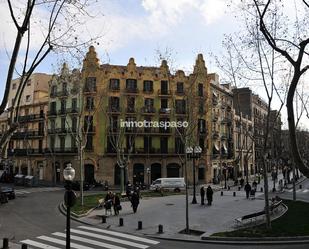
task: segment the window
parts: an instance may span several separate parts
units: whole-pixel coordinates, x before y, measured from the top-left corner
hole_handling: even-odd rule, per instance
[[[130,112],[134,112],[135,108],[135,98],[133,97],[128,97],[127,100],[127,111]]]
[[[198,86],[198,96],[202,97],[204,95],[203,92],[203,84],[199,83]]]
[[[126,122],[132,124],[134,124],[136,122],[136,118],[134,117],[126,117]],[[133,132],[135,129],[136,128],[132,125],[130,125],[126,127],[126,131],[129,132]]]
[[[86,99],[86,110],[94,110],[94,97],[92,97],[88,96]]]
[[[161,108],[164,109],[168,108],[168,99],[161,99]]]
[[[109,122],[110,120],[110,131],[114,131],[114,132],[118,130],[118,117],[116,116],[111,116]]]
[[[67,118],[63,117],[61,119],[61,130],[64,131],[65,131],[66,127],[66,119]]]
[[[109,100],[109,107],[111,111],[120,111],[120,102],[119,97],[110,97]]]
[[[62,136],[60,138],[60,147],[61,151],[64,151],[65,147],[65,138],[66,137]]]
[[[77,98],[73,98],[72,101],[72,110],[75,111],[77,110]]]
[[[110,79],[110,83],[109,86],[110,90],[120,90],[120,80],[118,79]]]
[[[56,112],[56,102],[50,102],[50,112],[51,114],[55,114]]]
[[[144,136],[144,153],[149,153],[151,151],[152,145],[152,137],[148,136]]]
[[[175,153],[179,154],[183,154],[184,152],[184,144],[181,139],[180,137],[176,137],[175,140]]]
[[[137,90],[137,80],[135,79],[127,79],[126,82],[126,89],[130,91],[136,92]]]
[[[30,102],[31,98],[31,95],[26,95],[26,102]]]
[[[87,139],[85,149],[88,150],[93,150],[93,136],[91,135],[87,135]]]
[[[205,110],[204,106],[204,102],[205,101],[201,100],[199,102],[199,114],[202,115],[204,114]]]
[[[16,89],[17,85],[18,84],[14,83],[13,82],[12,87],[13,90]]]
[[[13,107],[14,103],[15,98],[12,98],[11,103],[12,101],[12,105]]]
[[[62,90],[65,94],[67,91],[67,84],[65,81],[62,85]]]
[[[66,111],[66,99],[61,99],[61,112],[63,115]]]
[[[161,81],[161,94],[168,94],[168,81]]]
[[[50,122],[50,128],[51,130],[55,130],[56,126],[55,119],[51,119]]]
[[[143,91],[145,92],[149,92],[147,93],[152,92],[153,92],[153,81],[146,80],[145,82],[144,80]]]
[[[177,100],[175,101],[176,107],[176,114],[185,114],[186,112],[186,101],[184,100]]]
[[[144,105],[147,107],[153,107],[154,103],[154,99],[150,98],[145,98]]]
[[[182,82],[177,82],[177,87],[176,92],[182,94],[180,93],[184,93],[184,83]]]
[[[55,148],[55,136],[50,136],[50,148],[53,149]]]
[[[76,132],[77,130],[77,118],[76,117],[72,117],[72,132]]]
[[[57,86],[55,85],[54,84],[51,88],[51,97],[55,97],[57,94]]]
[[[25,114],[26,116],[29,115],[29,108],[26,108],[25,110]]]
[[[96,90],[96,77],[87,77],[86,80],[85,88],[85,92],[95,92]]]
[[[198,122],[198,132],[201,133],[206,133],[206,121],[203,119],[199,119]]]
[[[160,140],[160,145],[161,153],[163,154],[167,154],[168,152],[168,138],[166,137],[161,137]]]
[[[85,116],[84,119],[84,130],[85,132],[89,132],[93,131],[93,116]]]
[[[28,79],[27,84],[27,86],[30,86],[31,84],[31,79]]]

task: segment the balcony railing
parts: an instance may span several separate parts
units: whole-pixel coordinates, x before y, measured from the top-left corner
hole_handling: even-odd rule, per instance
[[[78,150],[75,146],[75,148],[70,147],[66,147],[64,148],[45,148],[44,153],[47,154],[77,154]]]
[[[171,96],[171,91],[169,90],[165,90],[159,89],[158,91],[158,95],[161,96],[169,96],[167,97]]]
[[[8,156],[12,156],[10,157],[16,156],[20,156],[37,155],[44,154],[44,149],[42,148],[34,149],[30,148],[24,149],[15,148],[15,149],[11,150],[13,149],[8,149]]]
[[[44,135],[44,131],[25,131],[21,132],[17,132],[13,133],[12,138],[13,139],[19,139],[32,138],[43,137]]]
[[[83,89],[84,93],[93,93],[97,92],[97,87],[95,86],[91,86],[93,87],[86,87]]]
[[[160,114],[171,114],[171,109],[169,108],[160,108],[159,111]]]
[[[36,121],[42,119],[44,119],[45,115],[44,113],[42,114],[33,114],[21,116],[18,116],[18,119],[19,123],[22,123]]]
[[[50,110],[47,112],[47,116],[56,116],[57,115],[57,111],[55,110]]]
[[[107,108],[107,112],[112,113],[120,113],[121,112],[121,108],[120,107],[112,106],[108,106]]]
[[[146,114],[153,114],[157,111],[156,110],[153,106],[145,106],[141,108],[141,113]]]

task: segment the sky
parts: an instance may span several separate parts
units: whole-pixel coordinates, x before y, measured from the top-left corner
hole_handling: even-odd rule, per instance
[[[128,63],[130,57],[134,57],[137,65],[149,66],[158,65],[158,55],[155,51],[170,51],[173,61],[171,67],[177,69],[181,69],[186,72],[191,71],[198,53],[203,54],[209,72],[220,72],[212,58],[211,53],[219,56],[222,51],[222,41],[225,34],[235,33],[239,31],[240,24],[235,15],[227,5],[231,0],[98,0],[88,9],[92,18],[86,19],[84,24],[76,31],[76,35],[85,41],[91,36],[96,35],[100,36],[94,44],[101,63],[106,63],[124,65]],[[2,96],[8,66],[9,56],[13,46],[16,32],[8,10],[7,1],[0,0],[0,96]],[[65,60],[70,62],[70,57],[63,57],[51,52],[36,71],[50,73],[56,73],[59,62]],[[30,47],[35,51],[40,43],[42,31],[42,23],[38,22],[32,26],[32,33],[33,41]],[[44,19],[45,10],[39,9],[36,13],[37,20]],[[16,0],[15,7],[23,9],[22,4]],[[25,50],[25,42],[21,48]],[[261,89],[252,89],[257,92]],[[30,52],[30,57],[34,55]]]

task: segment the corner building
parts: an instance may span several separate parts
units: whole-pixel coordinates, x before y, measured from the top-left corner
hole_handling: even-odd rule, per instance
[[[192,74],[187,75],[179,69],[174,75],[170,72],[167,62],[163,60],[160,67],[149,67],[137,66],[132,57],[126,66],[100,64],[94,47],[90,47],[83,63],[82,76],[85,89],[93,89],[86,94],[93,98],[93,106],[92,121],[97,130],[92,138],[93,150],[85,154],[85,169],[88,173],[88,179],[92,178],[98,182],[107,181],[111,185],[120,185],[120,173],[119,160],[125,161],[125,179],[134,183],[139,182],[147,184],[160,177],[184,177],[185,147],[183,129],[170,127],[166,128],[158,127],[120,127],[121,122],[148,121],[166,122],[173,121],[188,121],[191,128],[190,139],[186,140],[188,145],[199,145],[202,149],[202,156],[196,163],[196,178],[201,184],[212,181],[212,173],[210,160],[211,150],[211,138],[209,134],[211,123],[207,122],[211,116],[211,108],[209,104],[210,88],[210,82],[202,55],[198,54]],[[188,161],[187,165],[189,182],[192,183],[192,161]]]

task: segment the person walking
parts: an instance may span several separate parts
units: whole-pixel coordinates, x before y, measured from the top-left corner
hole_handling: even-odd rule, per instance
[[[200,189],[201,203],[201,205],[204,205],[205,191],[204,187],[203,185]]]
[[[137,192],[135,191],[134,191],[131,197],[131,205],[132,203],[133,212],[136,213],[138,205],[139,205],[139,196]]]
[[[207,187],[206,193],[207,201],[208,202],[207,205],[212,205],[213,197],[213,191],[210,185]]]
[[[113,195],[111,191],[107,193],[105,197],[104,202],[105,214],[107,215],[108,210],[109,211],[111,215],[111,209],[113,201]]]
[[[249,195],[251,190],[251,184],[250,186],[249,182],[247,182],[244,188],[246,193],[246,198],[249,199]]]
[[[241,189],[244,185],[244,179],[242,178],[241,177],[240,181]]]
[[[113,200],[113,202],[114,214],[117,215],[119,214],[119,210],[120,210],[122,209],[119,196],[118,194],[115,194]]]

